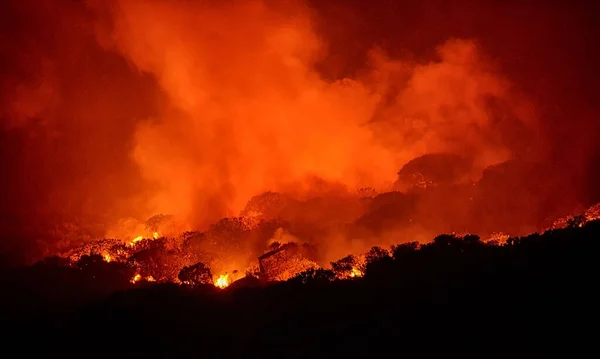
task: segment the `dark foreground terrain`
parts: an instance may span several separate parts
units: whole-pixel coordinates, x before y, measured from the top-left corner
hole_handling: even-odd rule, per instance
[[[116,262],[70,268],[54,258],[33,266],[4,272],[2,283],[2,350],[7,358],[43,356],[89,358],[169,358],[244,357],[249,358],[420,357],[436,355],[471,354],[486,357],[544,357],[548,356],[593,357],[598,354],[598,306],[600,220],[583,225],[572,221],[567,228],[510,240],[504,245],[482,243],[476,236],[457,237],[445,235],[437,237],[433,243],[421,246],[407,244],[396,247],[389,254],[383,251],[372,257],[363,278],[332,281],[333,272],[321,270],[315,273],[306,273],[287,282],[266,284],[255,278],[244,278],[222,291],[212,286],[188,287],[171,284],[129,284],[130,274]]]

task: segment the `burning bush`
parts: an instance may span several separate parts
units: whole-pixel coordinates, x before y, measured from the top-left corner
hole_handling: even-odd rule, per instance
[[[353,255],[349,255],[337,261],[331,263],[332,269],[334,273],[336,278],[340,279],[344,279],[360,277],[363,275],[365,268],[365,264],[364,260],[360,258]]]
[[[261,276],[268,281],[285,281],[309,269],[315,269],[319,266],[314,262],[305,258],[303,252],[303,248],[295,243],[288,243],[273,251],[267,253],[259,257],[259,263]]]
[[[119,239],[104,239],[102,240],[92,241],[87,243],[80,247],[69,252],[67,256],[71,261],[76,262],[83,256],[99,255],[103,257],[106,262],[117,261],[124,261],[132,254],[132,249]]]
[[[143,277],[151,277],[158,281],[165,281],[174,282],[177,278],[179,271],[185,265],[189,259],[181,250],[167,248],[167,241],[164,239],[148,240],[139,245],[144,248],[136,252],[127,259],[132,267],[138,268],[139,274]],[[135,245],[137,250],[138,244]]]

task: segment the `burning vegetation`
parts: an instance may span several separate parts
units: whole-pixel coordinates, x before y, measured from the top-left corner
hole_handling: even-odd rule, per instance
[[[328,247],[300,240],[302,233],[297,227],[271,212],[271,218],[263,216],[263,212],[257,209],[257,202],[268,208],[274,203],[280,214],[285,211],[279,200],[273,202],[277,194],[269,193],[264,195],[271,201],[251,200],[249,205],[252,218],[239,217],[222,219],[205,232],[187,232],[176,238],[161,237],[156,234],[148,238],[135,237],[129,242],[117,239],[106,239],[90,242],[65,254],[64,258],[73,266],[86,266],[88,262],[102,261],[113,265],[122,265],[131,273],[129,281],[134,284],[153,282],[171,282],[193,287],[210,285],[222,289],[243,278],[254,278],[264,282],[278,282],[298,278],[312,278],[325,274],[329,280],[348,280],[363,277],[368,264],[390,256],[390,251],[378,246],[331,261],[331,253],[327,251]],[[594,205],[580,215],[568,216],[553,223],[547,230],[553,230],[570,227],[581,227],[588,222],[600,219],[599,205]],[[434,241],[437,245],[458,240],[479,242],[479,237],[464,233],[436,237]],[[492,232],[483,243],[494,246],[506,245],[517,238],[498,232]],[[391,252],[395,253],[409,247],[415,250],[419,248],[418,242],[409,242],[401,245],[391,245]],[[346,239],[346,248],[352,247],[352,240]],[[366,241],[360,249],[374,242]],[[364,221],[364,216],[358,216],[357,221]],[[365,201],[360,194],[356,201]],[[404,202],[404,196],[394,197]],[[396,217],[399,213],[392,205]],[[357,223],[349,227],[356,230]],[[155,227],[160,227],[161,223],[154,223]],[[381,210],[381,205],[376,205],[377,210]],[[424,190],[419,186],[418,191]]]
[[[118,355],[156,357],[157,345],[139,345],[145,338],[160,341],[160,353],[181,353],[182,336],[198,341],[184,348],[186,357],[237,357],[241,353],[259,357],[279,357],[281,350],[270,345],[276,336],[291,357],[299,352],[322,355],[325,349],[332,356],[344,350],[372,354],[374,348],[381,350],[380,356],[389,355],[389,349],[378,346],[383,338],[387,343],[404,338],[403,351],[409,344],[421,352],[431,347],[432,336],[445,353],[459,345],[472,352],[476,345],[487,344],[482,354],[502,348],[518,351],[525,345],[535,347],[559,331],[562,343],[586,342],[594,350],[594,333],[577,324],[588,313],[592,322],[598,298],[594,284],[598,276],[597,254],[599,250],[600,221],[580,216],[578,221],[568,221],[568,227],[522,237],[511,237],[501,244],[497,240],[483,241],[475,235],[439,235],[429,243],[407,242],[390,248],[374,247],[362,255],[348,255],[321,268],[307,258],[315,252],[300,243],[293,242],[281,245],[273,242],[259,259],[258,279],[251,268],[244,275],[237,272],[214,272],[202,262],[182,267],[178,274],[179,284],[154,281],[156,274],[168,279],[172,270],[155,264],[166,264],[157,258],[140,257],[134,262],[108,262],[100,255],[83,255],[76,262],[56,257],[11,272],[9,277],[1,277],[3,288],[3,325],[24,338],[37,338],[57,353],[65,347],[57,349],[49,344],[69,337],[69,350],[78,349],[73,358],[96,343],[124,340]],[[134,256],[150,247],[148,241],[167,249],[166,238],[142,240],[130,248]],[[246,341],[246,345],[234,346],[224,332]],[[464,325],[479,329],[467,332],[470,340],[465,339]],[[179,248],[177,257],[187,257],[185,250]],[[424,342],[422,333],[431,330]],[[574,341],[566,339],[574,331]],[[549,305],[554,311],[548,316]]]

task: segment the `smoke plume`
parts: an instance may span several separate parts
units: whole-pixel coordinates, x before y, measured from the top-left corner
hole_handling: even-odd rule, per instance
[[[203,226],[223,216],[237,215],[252,196],[270,190],[279,191],[291,184],[301,184],[311,177],[344,184],[351,189],[369,186],[385,190],[392,183],[399,168],[413,158],[431,152],[455,152],[474,156],[480,168],[509,159],[513,148],[506,144],[507,134],[501,131],[502,117],[512,116],[515,126],[533,126],[536,120],[524,101],[517,102],[510,95],[511,83],[488,64],[477,45],[471,40],[451,39],[439,45],[434,59],[420,63],[391,58],[381,50],[372,49],[368,63],[358,76],[329,80],[317,71],[316,64],[327,56],[327,42],[315,30],[315,14],[304,3],[293,1],[274,5],[265,1],[186,2],[145,1],[117,1],[110,4],[111,27],[100,30],[107,47],[118,51],[140,71],[151,74],[157,81],[167,100],[157,117],[139,123],[135,131],[132,155],[146,183],[156,187],[148,202],[149,213],[170,213],[183,217],[194,226]]]

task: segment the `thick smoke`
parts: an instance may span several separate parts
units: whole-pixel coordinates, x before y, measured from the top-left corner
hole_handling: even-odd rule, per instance
[[[477,181],[486,167],[511,159],[543,162],[566,188],[557,199],[535,205],[548,208],[556,200],[565,208],[592,199],[597,160],[597,103],[592,96],[597,88],[597,32],[592,31],[594,11],[578,4],[563,6],[534,2],[507,3],[460,1],[449,7],[445,2],[389,2],[348,1],[343,3],[315,1],[107,1],[62,2],[29,0],[4,2],[1,6],[1,157],[3,169],[0,229],[10,245],[20,252],[61,239],[70,243],[108,235],[130,235],[141,230],[139,223],[158,213],[174,214],[180,223],[173,231],[203,229],[223,216],[237,216],[251,197],[270,190],[299,198],[352,195],[358,188],[371,186],[381,193],[396,187],[397,173],[407,162],[429,153],[451,153],[468,158],[473,164],[462,180]],[[451,201],[449,194],[437,193],[418,204],[420,213],[428,213],[434,203]],[[353,218],[363,210],[349,206],[337,218],[329,218],[325,210],[314,210],[329,221]],[[515,222],[507,209],[502,218],[493,210],[485,220],[491,224]],[[487,203],[481,198],[477,213],[488,213],[503,196],[500,192]],[[495,182],[489,176],[479,196],[494,192]],[[425,229],[403,234],[421,239]],[[392,241],[396,232],[378,233]]]
[[[328,81],[316,69],[317,62],[327,56],[327,42],[315,30],[315,14],[300,2],[288,2],[274,6],[262,1],[191,2],[141,1],[119,1],[110,4],[111,26],[99,34],[109,47],[121,53],[141,71],[153,75],[168,99],[157,118],[139,123],[135,133],[133,156],[147,182],[157,187],[149,201],[149,210],[155,213],[171,213],[182,217],[194,226],[202,226],[224,216],[237,215],[252,196],[270,190],[279,191],[291,185],[305,184],[306,179],[314,176],[326,181],[343,183],[351,189],[369,186],[385,190],[395,179],[397,170],[412,158],[431,152],[454,152],[473,156],[480,169],[510,158],[512,149],[506,142],[507,134],[502,131],[502,116],[515,118],[513,126],[534,126],[535,119],[524,101],[518,102],[510,96],[511,84],[488,64],[475,43],[468,40],[451,39],[439,45],[435,59],[419,64],[388,57],[385,53],[374,49],[367,65],[357,76]]]

